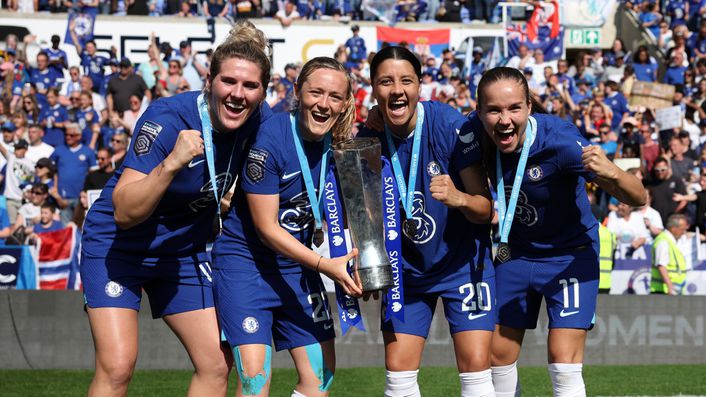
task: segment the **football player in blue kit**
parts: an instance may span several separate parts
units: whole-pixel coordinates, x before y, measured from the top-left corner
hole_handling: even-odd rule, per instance
[[[83,234],[81,273],[87,310],[96,349],[96,371],[88,392],[88,396],[125,395],[136,362],[138,345],[138,313],[143,289],[148,294],[153,318],[162,318],[182,342],[195,368],[187,395],[225,395],[231,358],[230,350],[222,347],[213,301],[211,268],[206,255],[206,241],[212,231],[215,216],[220,214],[221,197],[235,181],[248,140],[271,113],[263,102],[271,65],[266,52],[267,40],[250,22],[239,22],[214,52],[204,91],[186,93],[153,102],[137,123],[131,148],[122,166],[108,183],[88,213]]]
[[[419,102],[421,65],[416,56],[403,47],[386,47],[376,54],[371,63],[373,94],[385,124],[384,132],[362,130],[358,136],[377,136],[382,143],[382,153],[391,161],[401,198],[403,239],[402,250],[404,322],[394,317],[382,323],[385,346],[386,384],[385,397],[420,396],[417,378],[424,346],[438,298],[442,300],[452,336],[463,396],[491,396],[493,391],[490,369],[490,342],[495,323],[495,290],[489,224],[492,217],[492,201],[488,187],[486,174],[482,166],[480,140],[466,127],[467,119],[448,105],[435,102]]]
[[[329,259],[319,255],[310,248],[321,236],[321,190],[331,157],[331,143],[348,139],[355,115],[355,109],[350,80],[343,66],[332,58],[316,57],[304,65],[295,85],[296,104],[293,113],[276,114],[263,124],[249,153],[241,176],[242,184],[234,194],[232,208],[224,224],[224,231],[214,244],[214,294],[219,320],[228,343],[233,347],[234,359],[239,381],[236,395],[265,396],[269,394],[271,367],[271,343],[273,338],[276,350],[289,349],[300,379],[291,395],[309,397],[326,396],[332,381],[335,365],[333,324],[325,291],[319,273],[323,273],[341,285],[347,294],[360,296],[362,291],[346,271],[346,263],[358,253],[355,249],[344,256]]]
[[[226,221],[223,233],[214,246],[214,293],[219,320],[228,343],[232,346],[238,375],[238,395],[265,396],[269,394],[271,347],[273,337],[276,350],[289,349],[300,378],[292,396],[327,396],[335,367],[333,320],[319,272],[325,274],[341,285],[348,294],[361,295],[360,288],[347,273],[345,264],[358,253],[355,249],[344,256],[330,259],[322,257],[310,248],[321,236],[321,194],[323,181],[332,157],[331,143],[348,139],[355,115],[355,108],[350,80],[343,66],[333,58],[319,57],[311,60],[304,65],[295,85],[296,104],[293,113],[279,113],[263,124],[250,151],[242,173],[242,189],[237,189],[233,199],[235,203]]]
[[[646,194],[641,182],[609,161],[599,146],[591,146],[574,125],[553,116],[537,113],[541,108],[533,104],[525,77],[516,69],[501,67],[486,72],[478,85],[478,111],[469,116],[472,130],[483,137],[484,161],[491,181],[498,192],[498,206],[500,239],[495,260],[497,291],[498,325],[492,339],[492,372],[496,396],[515,396],[521,394],[516,366],[525,330],[536,328],[542,298],[546,302],[549,321],[548,352],[549,371],[555,396],[584,396],[585,390],[582,375],[582,362],[587,330],[591,328],[595,313],[599,276],[598,253],[598,224],[591,212],[585,186],[591,180],[617,199],[632,206],[641,206],[645,203]]]

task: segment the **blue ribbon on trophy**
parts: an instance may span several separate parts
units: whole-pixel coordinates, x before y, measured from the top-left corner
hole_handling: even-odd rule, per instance
[[[343,208],[341,204],[335,173],[333,167],[330,167],[324,186],[324,209],[327,225],[327,233],[331,258],[343,256],[348,253],[347,243],[343,225]],[[346,294],[337,283],[335,289],[337,306],[343,336],[352,326],[365,331],[361,310],[357,299]],[[350,263],[347,271],[351,272]]]
[[[385,312],[385,321],[389,320],[393,317],[404,323],[404,300],[403,273],[401,255],[401,237],[400,233],[399,192],[389,161],[383,157],[382,180],[383,211],[385,242],[386,251],[392,268],[392,273],[393,285],[387,292],[384,298]]]

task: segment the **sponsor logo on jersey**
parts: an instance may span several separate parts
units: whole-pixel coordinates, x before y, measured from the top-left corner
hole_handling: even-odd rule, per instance
[[[285,206],[287,209],[281,212],[279,219],[280,225],[287,230],[293,232],[298,232],[308,228],[313,219],[313,216],[310,210],[311,205],[309,201],[307,192],[304,191],[291,198]]]
[[[468,131],[468,132],[464,134],[460,134],[460,133],[459,129],[456,129],[460,141],[465,144],[469,144],[474,140],[475,136],[475,135],[472,131]]]
[[[124,290],[124,287],[118,283],[113,281],[109,281],[105,286],[105,292],[107,296],[114,298],[121,296]]]
[[[259,323],[255,317],[249,316],[244,319],[242,323],[242,328],[248,333],[252,334],[258,331],[259,329]]]
[[[469,313],[468,316],[468,320],[470,320],[472,321],[479,318],[483,317],[487,315],[487,313],[481,313],[477,314]]]
[[[265,163],[269,155],[268,151],[259,150],[254,148],[249,150],[248,156],[248,160],[246,168],[246,175],[252,182],[257,183],[264,178],[264,169]]]
[[[415,190],[414,195],[412,215],[413,220],[416,224],[416,233],[414,236],[413,241],[417,244],[422,244],[426,243],[432,239],[435,233],[436,225],[435,220],[429,214],[425,212],[424,193]]]
[[[282,180],[286,180],[290,179],[295,176],[301,173],[301,171],[295,171],[297,172],[287,173],[283,174],[282,176]]]
[[[524,225],[530,227],[537,223],[538,219],[538,212],[536,208],[532,205],[528,203],[527,195],[521,190],[519,191],[518,200],[516,206],[514,218],[515,219]],[[506,197],[510,197],[512,189],[512,186],[507,186],[506,184],[505,189],[506,193]]]
[[[202,196],[189,203],[189,208],[194,212],[198,212],[203,209],[214,205],[215,201],[212,185],[209,179],[200,189]],[[224,172],[215,176],[217,189],[221,198],[225,191],[229,190],[233,181],[233,177],[229,172]]]
[[[562,318],[577,314],[580,312],[578,310],[574,311],[565,311],[563,308],[560,312],[560,317],[562,317]]]
[[[133,147],[135,154],[139,156],[149,153],[153,144],[161,130],[162,130],[162,126],[152,121],[147,120],[143,122],[143,123],[138,133]]]

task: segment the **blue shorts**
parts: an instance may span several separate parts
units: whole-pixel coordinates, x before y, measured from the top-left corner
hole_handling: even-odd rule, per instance
[[[554,258],[543,258],[534,260],[524,259],[513,259],[496,267],[496,275],[498,288],[497,297],[497,304],[499,311],[499,324],[513,328],[528,329],[536,328],[542,298],[546,300],[549,328],[565,328],[588,329],[592,328],[597,299],[599,279],[599,263],[597,253],[590,248]]]
[[[247,344],[260,344],[271,345],[273,339],[277,351],[299,347],[330,340],[335,337],[333,322],[325,289],[318,273],[305,269],[300,273],[283,274],[279,273],[264,273],[220,268],[214,270],[214,295],[219,322],[227,342],[232,346]]]
[[[86,305],[90,308],[114,307],[140,310],[143,288],[148,296],[153,318],[159,318],[167,315],[214,307],[210,265],[209,261],[176,262],[153,264],[136,263],[125,259],[87,257],[83,251],[80,266],[81,277]]]
[[[495,278],[492,265],[488,263],[484,270],[470,270],[470,267],[463,267],[467,272],[443,283],[444,289],[434,288],[430,290],[421,291],[405,284],[404,299],[405,321],[401,322],[394,317],[387,321],[381,321],[381,331],[389,332],[416,335],[427,338],[438,299],[441,298],[446,318],[449,324],[451,334],[472,330],[482,330],[493,331],[497,320],[497,312],[495,308],[495,299],[496,291]]]

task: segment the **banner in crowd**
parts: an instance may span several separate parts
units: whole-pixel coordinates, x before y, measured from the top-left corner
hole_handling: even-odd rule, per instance
[[[557,0],[554,0],[541,6],[536,6],[531,16],[528,20],[526,24],[520,24],[510,23],[506,26],[506,30],[508,50],[508,56],[511,57],[517,55],[519,47],[523,44],[527,46],[531,51],[538,48],[542,49],[545,55],[545,60],[548,61],[559,59],[563,56],[564,48],[564,27],[560,25],[559,14],[559,8]]]
[[[432,54],[436,57],[441,57],[442,51],[450,47],[450,29],[416,30],[402,29],[390,27],[377,26],[377,49],[381,48],[382,44],[386,42],[392,45],[398,45],[402,42],[407,42],[416,54]]]
[[[78,263],[78,259],[80,240],[80,235],[75,226],[70,224],[70,226],[60,230],[38,234],[39,240],[35,249],[39,283],[38,288],[50,290],[73,289],[80,289],[80,280]]]
[[[75,45],[74,41],[70,33],[71,26],[74,25],[77,38],[81,47],[84,47],[87,42],[94,39],[95,15],[86,13],[69,13],[68,15],[66,31],[64,41],[66,44]]]
[[[562,0],[561,5],[561,12],[563,25],[569,27],[602,27],[607,21],[618,4],[617,0]]]
[[[652,245],[646,244],[634,250],[629,243],[619,243],[616,253],[612,275],[610,294],[630,294],[645,295],[650,293],[650,287],[652,263]],[[706,263],[703,259],[705,246],[690,239],[683,244],[680,239],[679,247],[685,257],[687,270],[687,276],[685,285],[682,291],[682,295],[706,295]]]
[[[37,289],[37,272],[28,246],[0,246],[0,290],[7,289]]]

